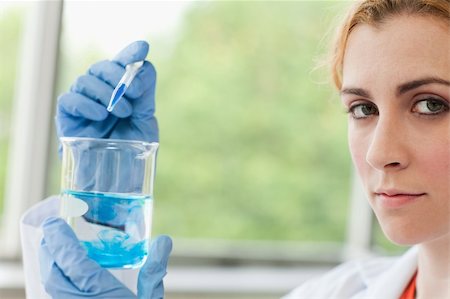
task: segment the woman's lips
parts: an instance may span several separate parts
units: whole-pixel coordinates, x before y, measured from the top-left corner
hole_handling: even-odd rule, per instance
[[[427,193],[406,193],[384,192],[376,192],[375,194],[376,198],[382,206],[389,208],[398,208],[411,203],[415,201],[426,194]]]

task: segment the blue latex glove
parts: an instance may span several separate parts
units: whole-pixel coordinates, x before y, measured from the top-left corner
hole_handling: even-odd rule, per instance
[[[42,226],[44,237],[39,252],[41,278],[47,292],[54,298],[74,299],[83,298],[98,298],[111,299],[115,298],[126,299],[136,298],[143,299],[157,299],[164,298],[163,278],[166,273],[167,262],[172,248],[172,242],[169,236],[160,236],[153,241],[149,253],[148,259],[139,272],[138,283],[138,293],[137,297],[126,287],[122,284],[109,272],[87,257],[87,253],[80,245],[73,231],[63,219],[53,217],[46,220]]]
[[[124,95],[111,113],[106,110],[114,89],[125,71],[125,66],[130,63],[145,60],[150,47],[146,41],[138,41],[126,46],[112,61],[106,60],[92,65],[86,74],[79,77],[71,87],[70,92],[61,95],[58,100],[56,119],[56,125],[58,137],[66,136],[75,137],[109,138],[135,140],[151,142],[157,142],[159,138],[157,122],[154,116],[155,108],[155,93],[156,73],[153,65],[146,60]]]

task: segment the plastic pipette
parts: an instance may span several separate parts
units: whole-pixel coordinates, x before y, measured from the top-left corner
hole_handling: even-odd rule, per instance
[[[143,64],[143,61],[139,61],[137,62],[126,65],[125,72],[121,79],[115,88],[113,92],[109,103],[107,109],[110,113],[125,93],[127,89],[136,75],[140,68]]]

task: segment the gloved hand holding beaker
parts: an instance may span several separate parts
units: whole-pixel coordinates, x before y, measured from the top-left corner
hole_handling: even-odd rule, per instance
[[[44,236],[39,252],[40,258],[40,267],[42,282],[47,292],[54,298],[74,299],[91,298],[149,299],[159,299],[164,298],[163,276],[165,277],[168,260],[172,247],[172,240],[166,236],[161,236],[155,239],[152,243],[147,261],[139,272],[137,297],[126,287],[119,282],[113,275],[93,261],[89,259],[85,250],[80,245],[73,231],[61,218],[50,218],[45,221],[42,227]]]
[[[149,50],[149,44],[144,41],[137,41],[127,46],[111,60],[106,60],[93,64],[85,75],[80,76],[71,87],[70,91],[61,95],[58,100],[56,119],[56,123],[58,138],[63,136],[122,139],[155,142],[159,140],[157,120],[154,115],[155,109],[155,92],[156,74],[155,69],[150,62],[145,61],[123,97],[111,113],[106,110],[114,89],[119,82],[125,71],[125,66],[131,63],[145,60]]]

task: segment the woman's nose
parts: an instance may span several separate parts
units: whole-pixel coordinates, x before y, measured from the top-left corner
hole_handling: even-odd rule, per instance
[[[409,164],[408,149],[408,135],[406,130],[402,126],[402,122],[392,117],[384,117],[380,116],[375,127],[366,156],[366,162],[374,168],[382,171],[391,170],[399,170],[405,168]]]

